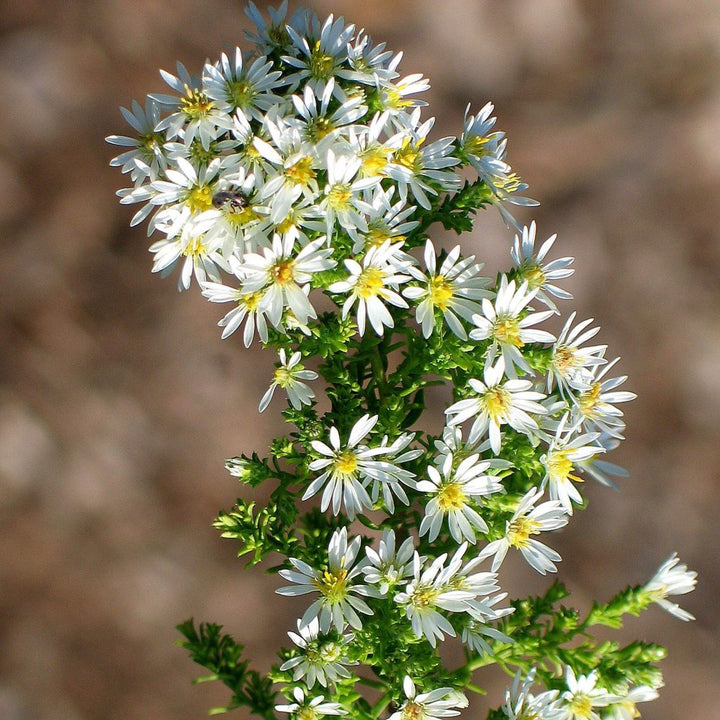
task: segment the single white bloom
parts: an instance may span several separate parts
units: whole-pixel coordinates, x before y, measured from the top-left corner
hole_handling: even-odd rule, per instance
[[[694,616],[677,605],[667,600],[667,596],[685,594],[694,590],[697,580],[697,572],[688,570],[686,564],[680,564],[676,553],[673,553],[658,569],[653,577],[642,589],[650,595],[655,603],[673,615],[684,621],[695,620]]]
[[[449,687],[442,687],[426,692],[418,694],[414,683],[410,676],[405,676],[403,683],[403,689],[407,699],[396,712],[389,716],[388,720],[432,720],[436,718],[452,717],[461,714],[457,708],[467,707],[468,703],[466,697],[461,693]]]
[[[323,695],[316,696],[311,699],[306,698],[304,690],[300,687],[295,687],[292,692],[296,702],[289,704],[280,704],[275,706],[276,711],[294,715],[299,720],[318,720],[327,715],[342,716],[348,713],[339,703],[328,702],[324,702],[325,699]]]
[[[499,352],[503,356],[508,377],[514,378],[516,367],[525,373],[532,374],[532,369],[524,357],[521,350],[526,343],[551,343],[555,341],[555,336],[546,331],[531,328],[555,313],[551,311],[525,313],[527,307],[538,291],[530,291],[526,281],[517,288],[514,279],[508,282],[507,277],[503,274],[494,304],[486,297],[482,302],[482,314],[475,314],[471,319],[477,327],[469,332],[470,339],[479,340],[491,339],[491,343],[487,362],[492,363]]]
[[[448,454],[440,470],[432,466],[427,467],[428,479],[418,481],[415,486],[418,491],[431,494],[431,498],[425,508],[425,513],[419,529],[420,536],[428,535],[428,542],[434,542],[440,531],[443,521],[447,517],[450,534],[459,544],[466,540],[474,545],[476,541],[476,532],[487,533],[488,526],[472,504],[478,505],[481,498],[502,491],[502,486],[498,478],[485,472],[491,467],[491,461],[481,461],[478,454],[465,458],[455,469],[453,454]]]
[[[500,427],[506,424],[521,433],[528,435],[539,428],[537,422],[529,413],[543,415],[547,413],[547,409],[537,402],[546,396],[542,393],[530,389],[534,386],[530,380],[511,379],[502,383],[505,370],[504,358],[500,357],[495,366],[487,365],[484,371],[484,383],[476,379],[470,379],[469,384],[478,397],[471,397],[458,401],[445,410],[450,427],[460,424],[472,417],[476,416],[469,434],[468,443],[474,443],[488,431],[492,450],[495,454],[499,454],[501,447]]]
[[[412,559],[414,551],[414,541],[412,537],[407,537],[396,551],[395,531],[386,529],[380,539],[377,551],[369,545],[365,550],[368,563],[363,568],[366,584],[377,586],[379,596],[385,596],[393,588],[412,574]]]
[[[597,708],[605,707],[618,699],[603,688],[597,687],[598,675],[596,670],[587,675],[576,676],[572,667],[566,666],[566,682],[568,689],[562,693],[561,700],[563,713],[561,717],[565,720],[600,720],[600,715],[596,712]]]
[[[646,685],[634,687],[622,695],[622,699],[609,706],[603,715],[603,720],[635,720],[640,717],[640,713],[637,707],[637,702],[645,702],[657,699],[658,695],[657,689]]]
[[[537,488],[533,488],[521,498],[512,518],[506,523],[505,536],[488,544],[480,553],[479,560],[494,555],[492,570],[496,571],[502,563],[510,547],[518,549],[529,564],[542,575],[557,570],[555,563],[562,559],[558,553],[531,536],[544,532],[555,530],[567,524],[568,518],[563,506],[559,501],[553,500],[547,501],[535,506],[543,493]]]
[[[267,312],[266,305],[263,301],[263,291],[255,292],[247,292],[242,288],[231,288],[219,283],[204,282],[201,286],[203,295],[211,302],[235,302],[236,306],[231,310],[219,321],[218,325],[223,327],[222,339],[226,339],[245,322],[243,334],[243,342],[246,347],[250,347],[256,331],[261,342],[267,342],[268,338]]]
[[[519,670],[516,674],[511,688],[507,688],[505,694],[505,702],[502,709],[508,720],[559,720],[563,715],[557,690],[544,691],[536,695],[531,692],[535,679],[536,669],[532,668],[524,679]]]
[[[458,318],[462,318],[469,323],[475,314],[481,312],[481,305],[477,301],[492,295],[486,288],[489,279],[479,276],[482,264],[476,264],[474,256],[460,260],[460,247],[456,246],[448,253],[439,270],[437,268],[437,255],[432,241],[428,239],[425,248],[424,259],[428,274],[411,267],[410,271],[415,279],[421,282],[420,286],[415,285],[409,286],[402,292],[405,297],[415,300],[420,300],[416,310],[416,317],[426,338],[432,334],[435,324],[435,310],[438,309],[453,333],[462,339],[467,339],[467,332]]]
[[[276,368],[271,385],[261,399],[258,410],[262,412],[266,409],[272,399],[276,387],[282,387],[286,392],[291,405],[298,411],[304,405],[309,405],[315,395],[314,391],[305,384],[303,380],[316,380],[319,374],[310,370],[306,370],[300,363],[302,354],[297,350],[288,361],[284,348],[279,351],[280,366]]]
[[[372,615],[373,611],[359,595],[373,595],[373,589],[364,584],[358,584],[352,581],[362,572],[362,564],[355,563],[361,544],[361,537],[356,537],[348,544],[347,528],[344,527],[333,532],[328,549],[328,561],[326,569],[317,570],[301,560],[290,557],[290,562],[294,569],[283,569],[279,571],[280,576],[295,584],[277,589],[278,594],[289,596],[297,596],[310,593],[319,593],[320,597],[309,606],[300,621],[302,628],[310,625],[314,618],[318,618],[320,631],[327,633],[332,625],[338,633],[342,633],[347,623],[356,629],[362,629],[362,621],[358,613]]]

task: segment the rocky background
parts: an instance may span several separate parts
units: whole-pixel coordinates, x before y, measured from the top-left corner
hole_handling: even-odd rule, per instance
[[[113,193],[125,182],[107,163],[115,152],[102,138],[128,131],[116,108],[164,87],[156,71],[182,61],[193,71],[243,39],[242,3],[223,0],[6,0],[0,3],[0,124],[0,713],[2,720],[190,720],[227,699],[223,688],[189,684],[199,671],[175,645],[174,624],[191,616],[222,623],[244,643],[260,668],[267,668],[304,605],[273,595],[277,579],[241,567],[231,541],[222,541],[210,525],[217,511],[233,504],[238,486],[222,469],[225,457],[266,447],[280,424],[277,404],[259,418],[255,406],[271,375],[271,359],[243,349],[238,338],[223,342],[215,325],[222,313],[195,293],[176,294],[174,283],[151,276],[144,230],[127,228],[133,210],[118,205]],[[688,626],[655,608],[627,625],[620,638],[644,637],[669,646],[662,699],[643,708],[644,719],[715,718],[720,690],[718,519],[720,511],[720,6],[716,0],[453,0],[447,1],[322,0],[310,4],[321,14],[340,13],[405,55],[401,70],[429,75],[436,137],[458,133],[467,101],[477,110],[490,98],[509,141],[509,160],[543,205],[533,212],[541,238],[559,232],[554,256],[576,255],[576,274],[569,283],[580,317],[594,317],[639,399],[627,407],[628,440],[613,458],[632,472],[618,493],[589,483],[590,508],[553,540],[564,558],[560,573],[581,608],[629,584],[643,583],[673,550],[701,575],[697,592],[680,600],[698,619]],[[495,215],[486,214],[462,245],[486,258],[489,268],[506,267],[511,236]],[[492,681],[491,704],[500,703],[500,679]],[[484,717],[482,698],[467,716]]]

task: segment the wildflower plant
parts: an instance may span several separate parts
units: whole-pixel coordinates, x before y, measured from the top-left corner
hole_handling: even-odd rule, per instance
[[[216,519],[216,528],[255,564],[270,559],[281,596],[307,596],[307,607],[267,675],[251,669],[242,646],[213,623],[179,625],[189,654],[232,691],[226,710],[244,706],[263,718],[290,716],[304,720],[345,715],[361,720],[408,720],[460,716],[471,693],[484,693],[483,668],[496,664],[513,678],[504,697],[487,698],[488,719],[607,720],[637,716],[636,703],[656,698],[664,649],[652,643],[597,640],[593,628],[620,625],[655,602],[683,621],[693,617],[667,598],[693,590],[696,577],[673,554],[645,585],[629,588],[584,614],[564,604],[569,592],[557,581],[538,597],[510,598],[503,589],[502,563],[509,552],[527,563],[527,573],[556,573],[561,560],[551,536],[587,505],[582,482],[589,477],[608,485],[625,471],[603,459],[624,437],[622,404],[633,399],[603,345],[588,345],[600,329],[570,313],[559,336],[542,327],[571,296],[560,283],[573,272],[571,257],[551,259],[555,235],[535,247],[537,226],[517,227],[510,208],[535,205],[506,159],[507,137],[495,127],[492,104],[465,113],[459,137],[434,138],[419,95],[429,84],[420,74],[401,75],[400,56],[341,18],[320,19],[307,9],[290,14],[285,1],[266,18],[250,3],[249,51],[237,47],[192,75],[183,65],[161,75],[171,90],[121,110],[135,134],[107,138],[124,151],[112,161],[130,180],[119,202],[140,205],[130,224],[147,221],[156,273],[177,275],[180,291],[195,285],[209,301],[231,305],[219,322],[223,339],[269,348],[278,359],[269,388],[257,397],[260,412],[283,403],[287,434],[274,440],[266,458],[255,454],[228,459],[226,469],[244,485],[269,488],[264,506],[242,499]],[[518,233],[508,247],[511,267],[495,277],[484,277],[479,257],[438,243],[437,230],[471,231],[476,213],[493,206]],[[450,386],[454,400],[444,408],[445,426],[438,436],[424,429],[426,387],[439,384]],[[446,641],[464,646],[464,661],[451,666],[440,651]]]

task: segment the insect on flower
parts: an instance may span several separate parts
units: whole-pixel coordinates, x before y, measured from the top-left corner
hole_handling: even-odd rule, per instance
[[[227,208],[234,212],[239,212],[246,208],[248,204],[248,197],[243,193],[239,192],[219,191],[214,194],[212,198],[212,203],[214,207],[218,209]]]

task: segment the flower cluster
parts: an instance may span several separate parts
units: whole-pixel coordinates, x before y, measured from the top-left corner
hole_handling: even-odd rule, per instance
[[[572,297],[557,283],[572,274],[572,257],[549,260],[555,235],[536,248],[537,225],[518,226],[507,207],[533,205],[507,161],[505,133],[496,130],[490,102],[474,115],[467,107],[460,136],[431,139],[434,118],[423,118],[425,78],[399,73],[400,56],[338,17],[323,21],[306,9],[288,15],[286,1],[266,19],[249,3],[251,52],[236,48],[193,75],[182,65],[161,74],[171,93],[151,95],[122,113],[136,134],[107,138],[127,150],[113,160],[132,184],[118,193],[123,204],[140,204],[130,224],[148,221],[154,272],[177,273],[180,290],[196,283],[208,301],[233,305],[220,321],[223,339],[242,329],[242,343],[274,348],[280,359],[258,409],[265,411],[279,387],[287,397],[286,420],[297,430],[273,444],[272,459],[236,458],[227,464],[232,474],[252,486],[271,479],[278,485],[265,509],[242,503],[217,524],[259,560],[274,552],[283,554],[281,596],[313,596],[273,677],[290,702],[274,708],[304,720],[343,714],[369,718],[392,706],[389,720],[459,715],[472,670],[499,659],[505,669],[534,667],[516,679],[499,711],[509,718],[586,720],[633,717],[635,703],[653,698],[660,683],[648,651],[621,683],[617,677],[622,658],[588,674],[588,648],[562,649],[532,627],[541,611],[515,600],[506,606],[498,572],[513,549],[536,573],[555,573],[562,557],[544,539],[586,505],[581,485],[587,475],[606,485],[625,471],[601,459],[624,438],[623,403],[633,399],[603,345],[588,345],[600,330],[571,313],[558,335],[540,326],[561,314],[555,302]],[[438,224],[461,233],[481,207],[494,206],[518,233],[509,248],[511,267],[494,279],[482,275],[483,264],[457,246],[446,250],[432,237]],[[656,602],[683,620],[692,617],[665,598],[692,589],[696,577],[672,557],[649,584],[592,616],[598,624]],[[428,385],[447,382],[454,392],[438,435],[419,430]],[[468,661],[465,672],[443,672],[438,645],[455,636],[463,643]],[[240,668],[233,701],[253,707],[259,688],[244,691]],[[354,688],[363,682],[380,689],[383,698],[375,709]],[[373,669],[373,682],[352,669],[360,664]]]

